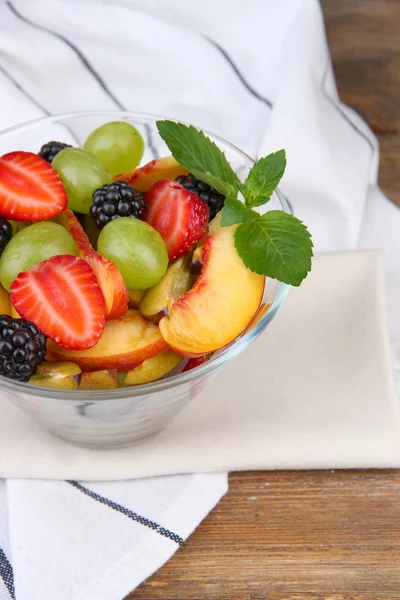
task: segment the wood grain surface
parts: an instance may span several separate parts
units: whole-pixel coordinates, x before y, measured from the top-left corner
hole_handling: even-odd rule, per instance
[[[312,600],[400,600],[400,471],[323,472],[264,472],[232,474],[229,481],[229,492],[216,508],[168,563],[130,596],[129,600]],[[379,138],[381,150],[380,185],[388,196],[400,206],[400,0],[323,0],[322,3],[339,91],[343,101],[355,109],[365,118]]]

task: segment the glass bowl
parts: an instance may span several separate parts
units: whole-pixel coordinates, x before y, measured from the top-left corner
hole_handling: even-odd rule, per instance
[[[265,314],[260,314],[257,322],[228,346],[216,352],[209,361],[189,371],[164,378],[148,384],[113,390],[91,391],[66,391],[34,386],[13,381],[0,376],[0,388],[2,396],[17,405],[53,433],[77,445],[95,448],[118,447],[138,442],[162,430],[173,416],[198,395],[201,390],[226,363],[240,353],[262,333],[271,322],[283,304],[290,286],[268,279],[265,287],[263,302],[271,305]],[[96,111],[73,113],[39,119],[10,128],[0,133],[0,155],[15,150],[36,151],[48,140],[57,140],[76,145],[82,146],[88,134],[100,125],[113,120],[123,120],[133,124],[143,135],[146,145],[142,165],[156,157],[171,154],[158,134],[155,121],[163,117],[123,111]],[[252,159],[233,145],[215,135],[208,133],[210,137],[225,153],[230,163],[241,179],[245,177],[253,163]],[[267,206],[268,210],[275,209],[291,212],[288,203],[280,190],[276,191]]]

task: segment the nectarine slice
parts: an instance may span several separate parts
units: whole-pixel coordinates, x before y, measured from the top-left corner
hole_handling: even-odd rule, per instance
[[[106,322],[103,334],[95,346],[86,350],[77,351],[64,349],[51,340],[47,341],[50,354],[58,360],[66,360],[74,362],[84,371],[95,371],[113,369],[126,371],[134,368],[146,360],[169,349],[157,326],[143,318],[138,311],[132,310],[118,319]]]
[[[127,372],[122,382],[122,387],[143,384],[159,379],[167,374],[179,364],[184,359],[171,350],[168,351],[146,360],[134,369]]]
[[[221,227],[219,215],[210,223],[210,230],[204,241],[201,253],[202,272],[192,289],[184,295],[172,306],[168,317],[162,318],[159,324],[161,333],[168,344],[174,351],[184,356],[193,357],[208,353],[223,347],[231,342],[243,331],[253,318],[260,304],[263,294],[265,277],[250,271],[243,263],[236,250],[234,243],[234,236],[237,226]]]
[[[114,180],[124,180],[137,190],[139,191],[146,192],[151,188],[153,184],[160,180],[173,180],[178,176],[188,174],[188,171],[184,168],[171,156],[168,156],[157,159],[151,161],[145,165],[134,170],[128,173],[121,174],[115,177]]]

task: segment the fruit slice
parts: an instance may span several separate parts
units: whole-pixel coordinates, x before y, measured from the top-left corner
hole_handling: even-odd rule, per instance
[[[68,390],[74,390],[78,389],[78,382],[81,370],[76,364],[68,362],[49,362],[45,361],[38,366],[36,374],[30,378],[29,383],[33,385],[57,389]]]
[[[51,258],[34,266],[30,270],[20,273],[11,286],[11,300],[19,314],[24,318],[32,322],[48,337],[56,341],[65,348],[80,349],[89,348],[96,344],[104,329],[105,317],[105,307],[104,298],[93,271],[89,265],[83,260],[70,255],[60,255]]]
[[[207,354],[198,357],[192,358],[189,359],[182,371],[182,372],[186,372],[189,371],[206,362],[210,359],[212,355],[211,354]]]
[[[188,171],[181,166],[172,156],[168,156],[157,159],[151,161],[145,165],[130,172],[121,174],[115,177],[114,180],[124,180],[137,190],[145,192],[149,191],[152,186],[159,180],[173,180],[180,175],[187,175]]]
[[[189,269],[190,258],[187,254],[178,258],[171,263],[166,273],[159,283],[145,292],[139,306],[139,310],[144,317],[154,322],[158,323],[162,317],[166,315],[169,309],[180,297],[190,289],[193,278]]]
[[[167,247],[170,260],[191,249],[207,231],[209,216],[209,209],[205,202],[198,196],[188,191],[180,183],[162,180],[154,184],[146,196],[147,208],[142,218],[160,233]]]
[[[235,248],[234,236],[237,226],[221,227],[218,214],[210,226],[210,233],[206,236],[202,250],[201,260],[203,269],[193,288],[172,306],[168,316],[161,319],[159,326],[164,339],[174,351],[187,357],[197,356],[211,352],[226,345],[236,338],[247,326],[259,307],[263,293],[265,277],[252,272],[245,267]]]
[[[75,241],[78,251],[78,255],[86,261],[92,268],[96,276],[99,285],[103,293],[106,309],[106,319],[114,319],[126,314],[128,307],[128,298],[127,289],[121,274],[116,265],[93,249],[87,236],[79,221],[70,209],[66,209],[64,213],[57,218],[58,222],[67,229]]]
[[[79,390],[102,390],[115,389],[118,387],[117,382],[117,370],[102,370],[100,371],[90,372],[86,372],[82,373]]]
[[[116,369],[126,371],[136,367],[147,359],[168,350],[168,346],[162,337],[158,327],[144,319],[138,311],[130,310],[126,315],[116,320],[106,322],[103,335],[94,347],[83,351],[66,350],[52,341],[48,341],[48,349],[56,359],[72,361],[79,365],[83,371],[94,371],[106,369]]]
[[[67,206],[67,194],[57,173],[44,159],[31,152],[16,151],[3,155],[0,159],[0,216],[19,221],[39,221],[52,218],[61,213]]]
[[[120,377],[119,379],[121,387],[143,384],[159,379],[167,374],[171,371],[182,361],[182,357],[178,355],[171,350],[168,351],[148,359],[134,369],[127,372],[124,378]]]
[[[0,314],[6,314],[11,316],[11,302],[10,297],[6,290],[0,285]]]
[[[85,214],[84,217],[84,223],[83,228],[86,234],[93,249],[96,250],[97,246],[98,237],[100,232],[96,225],[95,221],[89,214]]]
[[[3,286],[8,290],[10,290],[11,285],[20,272],[28,270],[36,264],[57,255],[61,255],[68,254],[76,256],[77,252],[76,245],[71,235],[60,225],[54,222],[48,221],[32,224],[18,232],[10,241],[5,248],[0,258],[0,280]]]
[[[134,309],[138,309],[141,301],[145,292],[144,290],[130,289],[128,289],[128,294],[129,302],[128,300],[129,307]]]

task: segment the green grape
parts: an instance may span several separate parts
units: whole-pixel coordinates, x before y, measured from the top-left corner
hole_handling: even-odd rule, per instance
[[[119,269],[127,287],[134,289],[146,289],[158,283],[165,273],[168,265],[168,254],[166,246],[160,235],[156,230],[146,223],[137,219],[128,217],[120,217],[108,223],[100,232],[97,248],[101,254],[115,263]]]
[[[4,249],[0,259],[0,281],[4,288],[9,292],[12,283],[19,273],[30,269],[32,266],[53,256],[63,254],[68,254],[77,255],[77,250],[76,245],[71,235],[60,225],[56,223],[48,221],[44,221],[29,226],[16,233]]]
[[[84,143],[84,148],[98,158],[114,176],[130,171],[138,165],[142,157],[144,149],[144,142],[142,137],[136,128],[132,125],[123,121],[116,121],[107,123],[99,127],[91,133]]]
[[[92,196],[94,191],[104,185],[112,182],[112,176],[100,160],[85,150],[80,148],[66,148],[58,153],[52,162],[52,166],[57,172],[60,177],[68,195],[68,204],[71,209],[78,212],[88,214],[92,203]]]

